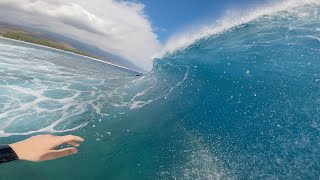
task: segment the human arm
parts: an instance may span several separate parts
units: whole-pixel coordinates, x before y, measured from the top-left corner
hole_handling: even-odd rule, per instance
[[[36,162],[51,160],[75,154],[79,151],[76,149],[84,139],[80,137],[71,135],[64,136],[42,135],[38,135],[22,141],[8,145],[7,150],[8,151],[12,150],[16,155],[16,160],[22,160]],[[71,147],[57,150],[56,148],[63,144],[68,144],[74,147]]]

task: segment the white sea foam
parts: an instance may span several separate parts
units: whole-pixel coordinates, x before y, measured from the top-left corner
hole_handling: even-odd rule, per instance
[[[0,107],[0,137],[5,137],[15,135],[27,135],[35,133],[48,132],[52,133],[72,131],[83,127],[96,118],[107,116],[108,114],[101,111],[105,103],[108,98],[108,94],[114,86],[121,86],[121,83],[110,83],[114,81],[118,81],[115,74],[113,79],[104,79],[100,77],[90,76],[85,73],[86,69],[71,68],[55,64],[48,60],[61,57],[60,53],[24,46],[20,46],[15,44],[2,41],[0,44]],[[64,60],[69,62],[76,61],[73,57],[65,54]],[[104,89],[107,83],[108,88]]]
[[[199,25],[198,28],[178,33],[172,36],[163,47],[161,51],[154,55],[154,58],[160,58],[166,55],[174,52],[180,49],[184,49],[198,40],[212,35],[221,33],[232,28],[252,21],[266,15],[272,15],[279,12],[286,11],[290,11],[297,14],[297,15],[304,16],[310,13],[308,10],[302,11],[296,11],[296,8],[307,5],[312,6],[320,6],[320,0],[282,0],[280,1],[272,1],[262,6],[247,10],[238,10],[234,9],[225,11],[224,15],[222,15],[220,19],[215,22],[211,24],[205,25]]]

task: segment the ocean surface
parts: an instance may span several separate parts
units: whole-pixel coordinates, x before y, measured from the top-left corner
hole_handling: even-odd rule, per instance
[[[79,147],[79,153],[74,156],[44,163],[17,162],[0,165],[0,179],[33,179],[37,180],[50,179],[241,179],[320,179],[320,6],[305,5],[261,16],[218,33],[214,33],[201,38],[182,48],[155,59],[153,69],[141,77],[136,77],[137,73],[67,53],[0,39],[0,144],[9,143],[29,137],[36,134],[53,133],[57,135],[74,134],[85,138],[85,142]]]

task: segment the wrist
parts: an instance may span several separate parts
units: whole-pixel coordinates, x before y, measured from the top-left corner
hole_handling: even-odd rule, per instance
[[[1,146],[0,147],[0,163],[8,162],[17,160],[19,159],[16,153],[12,147],[8,145],[3,145]]]
[[[16,155],[18,160],[24,160],[23,157],[21,148],[18,147],[20,146],[16,143],[13,144],[7,145],[11,147],[13,151]]]

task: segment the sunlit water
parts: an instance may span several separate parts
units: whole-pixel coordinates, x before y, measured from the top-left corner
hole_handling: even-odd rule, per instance
[[[0,179],[220,179],[318,179],[320,175],[320,57],[320,31],[319,8],[307,6],[288,12],[280,12],[270,16],[265,16],[222,33],[204,38],[187,47],[155,61],[153,70],[139,79],[134,72],[128,71],[88,59],[65,53],[13,42],[1,40],[0,47],[0,104],[1,108],[0,117],[1,143],[9,143],[39,133],[53,133],[60,135],[70,133],[81,136],[86,139],[76,156],[38,164],[19,162],[3,165],[0,170]]]

